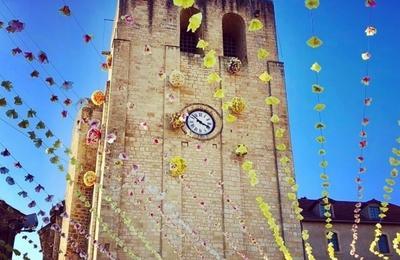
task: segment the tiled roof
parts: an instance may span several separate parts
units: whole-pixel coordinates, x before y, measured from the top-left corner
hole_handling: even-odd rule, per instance
[[[354,223],[354,215],[353,211],[357,202],[353,201],[341,201],[329,199],[333,207],[333,222]],[[300,198],[299,201],[300,206],[303,210],[302,214],[304,218],[303,222],[324,222],[324,218],[319,215],[319,210],[315,210],[315,208],[323,199],[316,199]],[[400,206],[393,204],[389,204],[389,211],[381,223],[392,224],[400,224]],[[370,205],[379,205],[380,201],[373,199],[362,203],[361,209],[363,209]],[[361,223],[376,223],[380,220],[373,220],[368,218],[368,214],[361,214]]]

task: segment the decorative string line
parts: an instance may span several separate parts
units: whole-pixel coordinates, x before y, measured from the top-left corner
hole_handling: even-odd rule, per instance
[[[55,101],[49,100],[50,102],[54,102],[60,105],[61,108],[63,109],[61,113],[63,118],[68,118],[73,122],[75,121],[69,116],[68,112],[68,108],[62,103],[57,99],[52,99]],[[54,95],[55,97],[57,96],[53,91],[48,85],[45,81],[40,74],[37,76],[46,88],[53,98]],[[35,68],[29,61],[25,60],[34,70]],[[8,38],[15,44],[14,40],[7,34]],[[69,97],[64,96],[67,98]],[[1,11],[0,13],[1,15]]]
[[[364,259],[358,254],[356,249],[358,237],[358,225],[360,222],[361,213],[360,215],[361,210],[363,195],[364,188],[362,185],[362,176],[367,170],[365,166],[365,160],[364,151],[368,144],[367,137],[367,133],[366,128],[369,123],[369,119],[367,115],[367,108],[372,104],[372,98],[368,96],[368,86],[370,86],[370,79],[369,66],[371,54],[370,53],[370,38],[375,35],[376,29],[372,25],[372,17],[371,6],[365,5],[368,9],[368,26],[365,31],[367,39],[367,48],[366,52],[362,53],[361,57],[365,62],[366,73],[361,82],[363,85],[363,104],[361,126],[360,133],[359,148],[359,155],[357,159],[359,166],[358,172],[355,179],[355,182],[357,186],[357,194],[358,200],[353,211],[354,215],[354,223],[352,226],[352,240],[350,246],[350,255],[356,258]]]
[[[226,202],[230,203],[237,214],[236,219],[238,219],[241,227],[242,232],[248,235],[251,244],[256,246],[260,255],[265,259],[269,259],[262,248],[253,235],[252,235],[244,224],[246,222],[240,218],[240,211],[238,206],[232,205],[233,201],[229,197],[229,196],[223,189],[223,183],[219,181],[217,184],[217,189],[212,192],[219,191],[220,195],[226,194],[227,196]],[[193,195],[192,198],[198,201],[201,209],[207,216],[210,222],[211,220],[211,215],[207,213],[209,212],[204,202],[200,200],[198,196],[191,189],[190,185],[184,180],[184,176],[180,176],[180,180],[184,187],[194,194]],[[239,244],[237,240],[232,242],[232,247],[241,258],[246,259],[250,259],[246,255],[242,253],[238,250],[238,246],[235,246],[235,243]],[[217,229],[222,229],[221,224],[222,223],[218,222],[214,224]],[[226,237],[228,241],[231,236],[228,232],[224,232],[224,236]]]
[[[57,69],[55,65],[51,62],[51,59],[49,59],[48,62],[51,66],[56,72],[59,76],[64,82],[68,82],[65,78],[61,73],[59,69]],[[36,47],[39,51],[43,50],[33,38],[27,29],[24,29],[25,32],[28,37],[31,41]],[[16,15],[6,3],[4,0],[1,0],[3,4],[15,20],[17,17]],[[79,101],[81,99],[80,97],[74,89],[71,89],[71,91]],[[21,36],[20,39],[25,46],[28,46]],[[48,75],[49,74],[42,65],[42,64],[39,63]],[[63,90],[63,88],[60,89]]]
[[[17,256],[21,256],[21,251],[17,249],[13,248],[14,247],[8,244],[4,242],[6,241],[0,240],[0,247],[4,248],[7,252],[15,254]],[[28,258],[28,252],[22,254],[22,256],[23,260],[30,260],[29,256]],[[9,259],[5,254],[1,253],[0,254],[0,259],[8,260]]]
[[[386,184],[383,188],[384,192],[383,197],[383,201],[381,201],[380,206],[379,223],[376,223],[374,233],[375,233],[374,240],[370,244],[369,251],[374,254],[378,257],[384,259],[389,259],[389,257],[380,252],[377,246],[380,238],[382,234],[382,222],[387,215],[389,211],[389,202],[391,199],[391,195],[394,191],[394,187],[396,183],[395,179],[398,177],[399,173],[398,169],[400,165],[400,136],[396,138],[397,147],[393,147],[392,150],[393,156],[389,158],[389,163],[392,169],[391,170],[389,178],[385,179]],[[400,122],[399,125],[400,127]]]
[[[319,144],[320,148],[318,152],[321,157],[320,166],[322,169],[322,173],[320,177],[322,181],[322,200],[324,204],[325,230],[326,234],[325,235],[329,242],[327,248],[328,255],[331,260],[336,260],[334,247],[331,241],[333,235],[332,228],[333,230],[332,219],[332,215],[331,210],[332,206],[329,200],[329,176],[326,170],[328,166],[328,162],[326,159],[326,150],[324,146],[326,139],[323,129],[324,130],[326,126],[323,122],[322,117],[322,112],[326,106],[324,103],[321,103],[321,95],[324,91],[323,87],[319,85],[319,73],[322,67],[316,62],[311,66],[311,70],[315,73],[315,83],[312,87],[312,91],[316,94],[317,103],[313,109],[317,111],[318,117],[318,121],[314,127],[318,130],[320,135],[315,139]],[[307,9],[309,9],[311,28],[312,37],[307,41],[308,46],[312,48],[316,48],[320,47],[323,43],[316,35],[314,23],[314,17],[313,10],[319,8],[319,0],[306,0],[305,4]]]
[[[83,195],[79,190],[76,194],[76,195],[82,203],[83,202],[85,207],[89,209],[93,214],[94,218],[98,221],[100,226],[102,227],[102,231],[106,232],[106,234],[108,234],[110,238],[114,240],[116,244],[122,247],[124,252],[129,254],[128,255],[133,259],[142,259],[136,255],[131,249],[127,248],[124,241],[118,237],[118,235],[113,232],[112,231],[109,227],[107,223],[104,222],[102,218],[98,216],[97,209],[91,206],[91,202],[87,199],[85,195]],[[89,235],[85,235],[89,238],[91,236]]]
[[[60,139],[56,134],[55,132],[50,129],[43,119],[39,117],[38,113],[24,100],[22,100],[21,96],[15,89],[12,85],[12,82],[6,80],[2,74],[0,72],[0,77],[3,81],[4,82],[9,82],[12,86],[8,89],[7,87],[7,89],[3,86],[4,89],[9,92],[9,91],[13,92],[16,96],[17,97],[19,97],[21,102],[27,109],[26,113],[29,117],[33,118],[37,118],[39,120],[38,124],[40,125],[39,129],[47,130],[45,134],[47,138],[51,139],[50,138],[54,137],[56,140],[60,141]],[[65,153],[69,153],[70,149],[61,142],[61,146],[66,150]],[[6,101],[6,98],[3,99]]]
[[[84,28],[79,22],[75,15],[74,16],[74,12],[70,12],[70,16],[71,16],[78,27],[83,34],[84,35],[89,35]],[[91,41],[89,42],[95,52],[98,56],[100,61],[102,61],[103,57],[102,57],[101,53],[94,44],[93,41]],[[66,6],[68,6],[65,0],[62,0],[63,4]],[[1,0],[3,1],[5,0]]]
[[[59,164],[60,157],[56,154],[54,152],[58,143],[54,143],[57,145],[52,144],[54,145],[51,147],[46,144],[43,140],[39,138],[34,139],[35,147],[36,145],[39,149],[42,145],[43,146],[48,149],[45,150],[52,150],[53,152],[52,154],[48,154],[48,156],[55,155],[49,159],[52,164],[57,164],[57,168],[59,171],[64,173],[65,169],[64,165],[63,164]],[[20,133],[26,137],[30,139],[31,139],[31,136],[17,128],[11,124],[1,117],[0,116],[0,121],[1,121]],[[35,143],[38,142],[40,142],[40,146]],[[63,158],[60,159],[63,160]]]
[[[42,214],[45,214],[44,211],[40,210],[38,214],[36,215],[43,216],[42,221],[46,224],[48,224],[50,221],[49,217],[46,217]],[[36,204],[35,200],[34,200],[30,197],[29,196],[17,182],[13,179],[15,183],[25,194],[24,196],[30,199],[31,200],[31,204],[33,202],[35,202],[33,205],[34,207]],[[40,191],[41,190],[43,190],[48,196],[45,200],[45,201],[50,203],[52,201],[47,199],[48,197],[53,196],[48,194],[45,187],[40,185],[41,187]],[[13,158],[15,162],[16,162],[20,165],[21,165],[17,159],[16,159],[11,152],[9,156]],[[10,176],[12,178],[8,171],[6,171],[2,170],[1,172],[2,174],[6,174]],[[83,226],[78,222],[74,221],[74,224],[81,226]],[[83,250],[79,249],[79,253],[80,255],[82,254]],[[66,215],[66,213],[63,213],[63,218],[67,218]],[[30,175],[26,169],[24,168],[23,168],[26,172],[29,176]],[[0,145],[7,149],[1,142]],[[5,168],[0,164],[0,168],[3,169]],[[71,219],[70,223],[72,221]]]

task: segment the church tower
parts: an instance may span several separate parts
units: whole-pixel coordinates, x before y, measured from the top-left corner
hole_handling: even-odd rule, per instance
[[[97,152],[92,148],[79,152],[80,147],[88,146],[82,138],[74,138],[80,143],[74,146],[80,162],[85,162],[84,168],[76,169],[71,176],[77,180],[68,188],[66,206],[71,219],[86,223],[87,239],[81,237],[71,224],[64,221],[63,228],[67,235],[75,237],[86,250],[90,259],[107,259],[106,251],[117,259],[132,259],[133,254],[144,259],[156,259],[158,255],[165,259],[244,259],[284,259],[255,200],[260,195],[271,207],[271,211],[281,229],[281,234],[294,259],[304,259],[300,225],[293,213],[287,194],[290,190],[278,162],[274,126],[269,120],[275,109],[265,104],[265,98],[272,94],[281,100],[279,111],[281,122],[288,129],[287,108],[283,63],[278,61],[274,8],[271,0],[198,0],[193,8],[185,9],[177,8],[170,0],[119,0],[111,49],[112,61],[102,114],[90,106],[85,107],[100,119],[102,139],[98,145]],[[248,105],[232,124],[227,121],[229,112],[223,109],[223,103],[235,97],[242,97]],[[210,43],[208,48],[216,50],[217,64],[210,70],[203,66],[204,53],[195,46],[200,38]],[[177,156],[185,159],[187,167],[182,179],[170,175],[170,159]],[[248,174],[240,167],[246,159],[253,162],[260,183],[251,187]],[[194,33],[186,32],[189,18],[200,11],[203,15],[202,26]],[[97,184],[88,190],[79,183],[84,173],[89,170],[96,171]],[[247,25],[256,16],[265,24],[264,28],[256,33],[248,32]],[[86,195],[93,207],[91,211],[75,195],[77,190]],[[242,61],[239,72],[227,68],[233,56]],[[234,154],[239,143],[248,146],[248,153],[242,158]],[[181,126],[174,129],[170,122],[173,115],[185,116]],[[206,77],[212,72],[219,74],[222,80],[217,84],[209,84]],[[265,48],[270,54],[266,61],[258,61],[257,53],[258,48]],[[274,78],[267,84],[262,84],[258,77],[265,70]],[[223,99],[214,98],[215,88],[222,88],[226,91]],[[60,249],[68,251],[72,242],[67,241]],[[290,140],[286,139],[286,146],[290,148]]]

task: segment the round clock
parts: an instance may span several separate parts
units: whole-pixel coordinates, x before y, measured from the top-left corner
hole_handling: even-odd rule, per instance
[[[221,117],[217,111],[211,107],[207,105],[203,104],[191,104],[182,110],[182,112],[185,116],[185,124],[183,128],[182,128],[185,133],[191,137],[198,139],[205,140],[211,139],[221,132],[222,128],[222,122]]]
[[[190,112],[186,115],[186,124],[189,130],[198,135],[207,135],[211,133],[214,130],[215,126],[215,122],[213,118],[207,111],[197,109]]]

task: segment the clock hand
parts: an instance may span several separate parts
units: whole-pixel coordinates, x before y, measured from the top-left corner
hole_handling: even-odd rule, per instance
[[[195,119],[196,119],[197,122],[203,125],[208,129],[211,127],[207,125],[203,123],[203,122],[193,115],[190,115]]]

